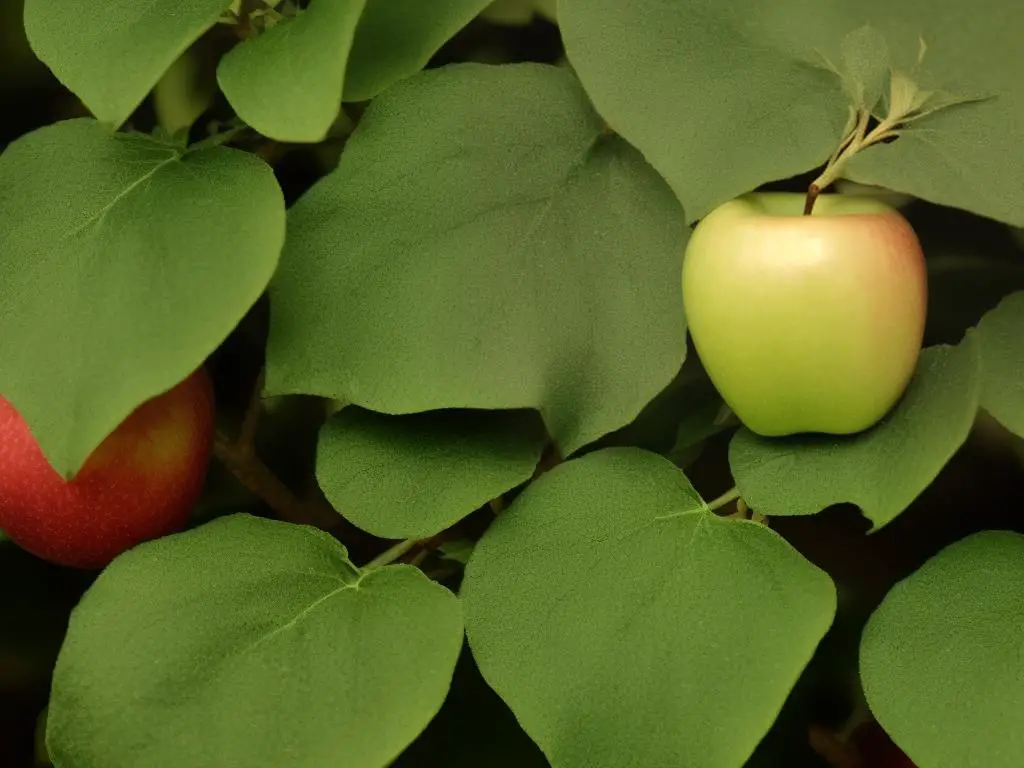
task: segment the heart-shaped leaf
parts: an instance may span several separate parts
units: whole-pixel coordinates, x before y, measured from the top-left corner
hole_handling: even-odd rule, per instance
[[[903,751],[921,768],[1018,768],[1024,749],[1024,730],[1020,726],[1020,714],[1024,707],[1024,632],[1024,536],[1010,531],[985,531],[951,544],[894,587],[870,619],[863,632],[860,653],[860,673],[870,710]]]
[[[958,345],[930,347],[922,352],[915,374],[899,404],[881,423],[854,436],[803,435],[776,439],[764,438],[742,428],[730,443],[729,459],[736,484],[744,500],[755,510],[770,516],[814,514],[833,504],[852,501],[879,528],[894,519],[926,488],[967,438],[977,413],[980,384],[978,347],[971,335]]]
[[[771,530],[753,522],[719,518],[709,511],[680,471],[660,456],[632,448],[610,448],[564,463],[535,481],[491,526],[472,554],[461,588],[469,642],[482,673],[555,766],[562,768],[610,768],[677,765],[728,768],[742,765],[774,721],[789,692],[832,621],[837,597],[831,580]]]
[[[339,512],[359,527],[381,538],[430,538],[493,499],[530,478],[539,460],[547,436],[534,412],[434,412],[404,416],[386,416],[352,406],[339,411],[322,427],[317,454],[317,479],[326,496]]]
[[[235,47],[219,63],[217,77],[224,94],[242,119],[265,136],[287,142],[318,142],[324,139],[340,112],[347,61],[358,21],[366,0],[314,0],[307,9],[299,11],[295,17],[280,21],[264,32]]]
[[[190,374],[229,334],[262,293],[274,271],[284,239],[284,199],[270,168],[253,155],[225,147],[182,149],[139,134],[113,133],[93,119],[74,119],[43,128],[12,143],[0,157],[0,392],[11,401],[28,423],[52,465],[65,476],[73,476],[90,453],[137,405],[167,390]]]
[[[25,31],[33,50],[67,88],[77,95],[98,119],[116,129],[130,116],[176,59],[217,20],[231,4],[231,0],[105,0],[25,0],[24,17]]]
[[[380,768],[390,763],[424,729],[444,701],[463,640],[461,609],[456,597],[412,567],[401,565],[359,572],[336,541],[316,529],[234,514],[187,532],[144,544],[119,557],[97,579],[74,612],[56,667],[47,723],[47,745],[55,765],[114,768],[221,768],[228,765],[319,766],[343,763],[354,768]]]
[[[270,292],[272,305],[267,377],[268,392],[318,394],[393,415],[446,408],[512,409],[537,407],[564,455],[630,421],[675,375],[685,354],[685,330],[679,285],[687,231],[682,212],[668,188],[634,149],[620,139],[607,136],[573,75],[557,67],[533,64],[495,66],[464,64],[426,72],[397,83],[373,101],[346,147],[337,170],[316,184],[289,212],[288,243]]]

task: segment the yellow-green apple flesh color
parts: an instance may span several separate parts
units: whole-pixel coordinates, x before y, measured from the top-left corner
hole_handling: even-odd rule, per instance
[[[803,215],[803,194],[765,192],[746,195],[719,206],[698,223],[686,248],[682,284],[685,312],[693,344],[714,385],[740,420],[752,431],[768,437],[810,432],[850,435],[871,427],[889,412],[905,391],[920,353],[926,315],[927,281],[924,257],[916,234],[900,212],[878,200],[859,196],[824,195],[818,198],[811,215]]]
[[[139,406],[94,450],[75,477],[68,482],[49,464],[26,423],[10,403],[0,396],[0,528],[16,543],[40,557],[65,566],[91,569],[104,567],[117,555],[141,542],[173,532],[185,524],[201,492],[212,447],[214,411],[212,383],[204,369],[200,369],[175,387]]]

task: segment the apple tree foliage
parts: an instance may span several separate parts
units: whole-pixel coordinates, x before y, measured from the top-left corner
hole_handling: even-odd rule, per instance
[[[316,481],[342,534],[226,508],[189,529],[128,551],[97,576],[72,614],[53,675],[44,745],[57,768],[432,765],[422,746],[452,724],[451,710],[479,717],[462,699],[466,664],[491,700],[494,733],[522,737],[514,765],[571,768],[752,765],[840,624],[846,581],[785,536],[789,522],[809,526],[852,504],[867,518],[855,538],[882,536],[915,508],[984,421],[1013,446],[1024,433],[1024,6],[1011,0],[939,1],[499,0],[283,0],[24,0],[23,33],[34,54],[80,103],[82,111],[17,137],[0,155],[0,392],[23,413],[52,466],[68,479],[131,409],[182,379],[225,345],[260,300],[270,301],[262,392],[270,403],[318,397],[331,406],[314,439]],[[929,262],[929,341],[903,399],[880,423],[859,435],[761,438],[730,419],[688,349],[679,271],[691,226],[721,202],[771,183],[791,183],[826,166],[857,117],[894,124],[894,134],[845,159],[837,173],[839,193],[877,193],[987,226],[1009,259],[990,259],[991,244],[920,234]],[[847,683],[862,686],[866,707],[920,768],[1017,768],[1024,763],[1024,532],[962,531],[891,580],[864,625]],[[557,62],[463,60],[437,65],[434,57],[467,28],[535,20],[557,26],[566,54]],[[205,102],[184,106],[185,126],[147,122],[146,105],[210,38],[222,44]],[[282,147],[321,158],[318,178],[287,203],[274,163]],[[502,765],[507,756],[488,737],[435,745],[447,765]],[[389,554],[355,563],[345,535],[401,542]],[[233,118],[212,128],[201,116],[219,98]]]

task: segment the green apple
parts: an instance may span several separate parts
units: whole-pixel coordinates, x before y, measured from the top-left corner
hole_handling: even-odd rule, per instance
[[[683,266],[682,287],[685,312],[693,344],[714,385],[737,416],[752,432],[771,437],[803,433],[853,434],[869,428],[883,418],[904,393],[920,353],[926,316],[927,278],[921,244],[909,223],[896,209],[878,199],[863,196],[821,195],[811,215],[803,215],[804,194],[751,193],[718,206],[697,224],[687,246]]]
[[[48,463],[29,426],[9,401],[0,396],[0,528],[18,545],[41,558],[65,566],[89,569],[100,569],[124,551],[144,541],[166,535],[184,526],[201,492],[212,447],[214,424],[214,399],[212,382],[202,367],[172,389],[141,404],[92,452],[74,479],[67,481]]]

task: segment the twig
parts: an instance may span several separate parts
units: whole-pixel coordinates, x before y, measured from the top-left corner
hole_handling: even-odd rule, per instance
[[[262,499],[281,519],[291,523],[311,525],[324,528],[324,520],[290,491],[278,477],[250,450],[245,450],[219,433],[214,440],[214,454],[224,465],[243,485]]]
[[[253,387],[237,440],[233,441],[219,431],[215,437],[213,450],[216,457],[245,487],[258,496],[272,509],[279,518],[288,522],[314,526],[329,532],[337,528],[341,518],[332,508],[329,513],[319,505],[307,503],[291,491],[266,465],[256,453],[255,442],[260,417],[263,411],[262,400],[264,374],[262,369]]]

